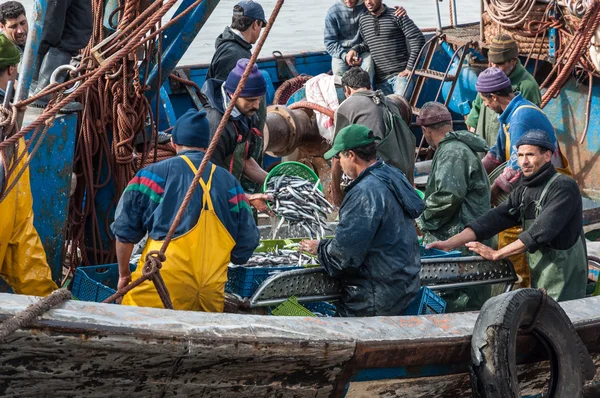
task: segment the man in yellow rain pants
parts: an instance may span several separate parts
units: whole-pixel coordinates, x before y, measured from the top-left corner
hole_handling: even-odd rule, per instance
[[[0,202],[0,275],[11,287],[15,293],[40,296],[46,296],[57,288],[51,276],[51,271],[47,263],[45,253],[38,234],[33,224],[33,213],[29,174],[26,155],[19,162],[19,159],[27,147],[22,137],[13,147],[0,150],[0,198],[7,194]],[[5,91],[9,81],[14,81],[17,75],[17,67],[20,60],[20,52],[12,42],[0,33],[0,103],[4,101]],[[13,187],[8,191],[25,166],[24,172]],[[17,166],[13,170],[14,162],[18,162]]]
[[[171,297],[174,309],[213,312],[222,312],[224,305],[224,287],[227,280],[228,263],[245,264],[259,244],[259,233],[253,218],[250,206],[242,188],[236,178],[224,169],[209,162],[182,220],[167,250],[161,273]],[[141,276],[146,254],[161,247],[209,145],[210,128],[205,112],[191,109],[176,122],[172,135],[172,142],[177,152],[177,156],[151,165],[139,171],[130,182],[118,204],[112,229],[116,237],[116,245],[119,268],[119,289]],[[125,295],[121,304],[128,305],[164,308],[152,281],[146,281]],[[132,276],[129,266],[129,261],[134,245],[147,234],[148,240],[136,270]]]

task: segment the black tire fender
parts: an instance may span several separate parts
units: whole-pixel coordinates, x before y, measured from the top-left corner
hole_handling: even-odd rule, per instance
[[[515,351],[518,333],[531,332],[545,346],[550,358],[551,372],[548,393],[545,397],[568,398],[581,397],[584,381],[593,379],[596,369],[586,348],[577,334],[569,318],[557,302],[546,295],[543,290],[533,289],[521,289],[490,298],[483,306],[474,327],[471,345],[472,364],[471,371],[471,383],[474,397],[487,398],[520,398]]]

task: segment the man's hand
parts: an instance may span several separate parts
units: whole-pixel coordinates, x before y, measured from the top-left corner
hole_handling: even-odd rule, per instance
[[[300,250],[304,252],[313,255],[317,255],[317,251],[319,242],[318,240],[304,240],[300,242]]]
[[[398,77],[408,77],[410,75],[411,71],[407,69],[404,70],[398,74]]]
[[[258,211],[262,213],[269,214],[267,215],[272,216],[276,215],[267,207],[266,201],[270,201],[274,198],[272,196],[265,194],[246,194],[247,198],[251,205]]]
[[[454,248],[448,240],[444,241],[441,241],[433,242],[427,245],[425,249],[435,249],[442,250],[448,252],[453,250]]]
[[[129,275],[125,276],[119,276],[118,284],[117,286],[117,290],[120,290],[124,288],[129,284],[131,283],[132,279],[131,272]],[[122,297],[118,299],[115,301],[119,304],[121,303],[122,299]]]
[[[362,59],[358,57],[358,53],[354,50],[349,50],[344,61],[350,66],[355,66],[359,65],[362,61]]]
[[[468,249],[478,254],[484,258],[488,260],[495,261],[499,259],[499,255],[497,251],[479,242],[469,242],[465,244]]]
[[[394,12],[395,17],[403,17],[407,15],[407,13],[404,7],[398,6],[394,6],[395,10],[395,14]]]

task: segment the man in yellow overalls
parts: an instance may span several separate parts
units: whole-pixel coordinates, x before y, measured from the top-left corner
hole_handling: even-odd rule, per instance
[[[486,171],[490,173],[506,161],[506,166],[500,175],[496,178],[491,187],[491,200],[493,205],[497,205],[502,193],[509,194],[523,175],[518,159],[516,143],[526,132],[535,129],[545,132],[555,148],[551,155],[551,162],[559,173],[572,176],[567,159],[562,155],[553,126],[543,111],[533,103],[525,99],[521,93],[513,93],[511,81],[500,68],[493,67],[487,69],[480,74],[476,84],[476,88],[482,99],[485,106],[497,113],[500,126],[496,142],[482,161]],[[510,258],[522,280],[521,287],[528,287],[530,282],[529,269],[525,256],[520,254]],[[516,226],[500,233],[498,237],[498,245],[500,249],[515,241],[522,231],[522,226]]]
[[[6,195],[0,202],[0,275],[11,287],[15,293],[41,296],[45,296],[58,288],[53,280],[39,236],[33,224],[33,201],[30,188],[29,169],[26,165],[27,157],[25,156],[19,161],[23,152],[27,150],[25,140],[21,137],[14,146],[0,150],[0,198]],[[8,38],[0,33],[0,103],[4,100],[5,92],[8,82],[15,80],[20,59],[20,52]],[[16,178],[25,166],[25,170],[12,189]],[[19,163],[14,168],[14,161]]]
[[[213,312],[222,312],[224,305],[224,287],[227,280],[227,268],[229,263],[240,264],[246,263],[259,243],[259,233],[253,218],[250,206],[242,188],[236,178],[224,169],[209,162],[182,220],[166,252],[166,258],[161,273],[170,294],[174,309]],[[116,239],[117,256],[119,265],[119,289],[140,277],[147,252],[159,250],[183,201],[185,195],[204,156],[209,143],[210,130],[205,111],[190,110],[176,122],[172,135],[172,143],[179,155],[141,169],[130,182],[118,204],[112,229]],[[162,303],[152,282],[146,281],[125,295],[122,304],[162,308]],[[135,272],[130,272],[129,261],[134,245],[148,233],[148,240]]]

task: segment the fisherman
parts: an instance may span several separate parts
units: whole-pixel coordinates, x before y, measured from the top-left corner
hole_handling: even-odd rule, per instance
[[[425,43],[425,39],[421,31],[407,15],[396,17],[393,10],[382,3],[382,0],[365,0],[364,3],[368,11],[359,17],[359,29],[363,42],[352,47],[346,56],[346,62],[350,65],[354,65],[360,53],[370,52],[375,66],[375,81],[377,88],[382,90],[386,95],[394,93],[409,98],[412,92],[412,88],[409,84],[408,77],[417,64],[420,51]]]
[[[22,55],[25,47],[28,31],[28,22],[24,6],[20,2],[14,1],[6,1],[0,5],[0,28],[2,32],[19,50]]]
[[[16,294],[46,296],[58,287],[52,279],[51,270],[47,263],[45,252],[38,234],[33,224],[34,218],[32,205],[33,201],[30,185],[29,168],[27,164],[27,156],[21,157],[27,148],[24,138],[20,138],[14,146],[0,150],[0,216],[0,274]],[[8,83],[15,80],[17,76],[17,69],[21,56],[17,47],[4,35],[0,35],[0,103],[4,101]],[[5,130],[0,133],[0,143],[3,137]],[[19,163],[13,169],[14,161]],[[15,186],[15,178],[19,178]],[[23,174],[18,177],[25,167]],[[10,187],[10,192],[6,193]]]
[[[466,131],[453,131],[452,115],[445,106],[437,102],[427,102],[421,108],[417,121],[429,145],[436,150],[433,158],[432,167],[425,193],[425,208],[422,215],[417,220],[417,224],[423,235],[423,244],[447,239],[463,230],[466,224],[485,214],[490,208],[490,189],[488,177],[478,154],[489,150],[484,140]]]
[[[211,160],[217,165],[225,168],[239,180],[244,176],[257,184],[263,184],[267,174],[251,155],[262,135],[257,127],[258,119],[257,112],[261,99],[266,94],[266,82],[263,76],[258,70],[258,66],[254,65],[239,98],[222,134]],[[241,59],[229,74],[225,82],[215,79],[208,79],[201,90],[208,98],[210,105],[207,110],[211,131],[211,139],[217,128],[249,62],[249,59]]]
[[[540,88],[534,77],[525,69],[518,58],[519,54],[517,43],[508,35],[505,34],[492,38],[488,53],[489,66],[501,69],[509,77],[513,92],[520,92],[523,97],[537,106],[539,106],[541,102]],[[498,115],[493,111],[483,105],[482,96],[478,94],[472,105],[472,109],[467,118],[466,123],[471,132],[475,132],[487,142],[490,148],[495,144],[499,128]]]
[[[400,115],[399,109],[379,91],[372,91],[368,73],[359,67],[353,67],[342,76],[342,84],[346,99],[335,112],[335,130],[336,134],[342,129],[352,124],[361,124],[371,129],[380,140],[377,146],[377,155],[388,164],[400,169],[412,184],[414,174],[414,152],[416,143],[415,137]],[[331,186],[333,201],[336,206],[341,205],[343,195],[340,186],[342,172],[339,160],[333,158],[332,163],[332,181]]]
[[[558,301],[572,300],[585,297],[588,271],[586,250],[582,227],[582,200],[577,184],[572,178],[558,173],[552,163],[552,158],[555,151],[555,143],[551,141],[546,131],[534,129],[521,136],[516,145],[518,149],[518,160],[523,173],[522,184],[511,192],[508,200],[476,220],[467,224],[465,230],[448,240],[432,243],[427,247],[445,250],[451,250],[466,244],[468,249],[477,253],[488,260],[500,260],[515,254],[526,252],[531,272],[531,287],[546,289],[549,296]],[[524,230],[515,242],[499,250],[495,250],[479,242],[489,238],[505,229],[520,224]]]
[[[63,0],[48,2],[38,54],[37,64],[33,73],[32,94],[37,94],[51,83],[51,78],[54,72],[58,67],[70,64],[72,59],[78,55],[80,50],[87,46],[93,30],[93,20],[91,0]],[[72,102],[61,110],[65,112],[70,112],[81,110],[81,104]],[[48,95],[35,102],[33,106],[45,107],[51,99]],[[59,83],[64,81],[66,74],[62,74],[56,78]]]
[[[491,200],[493,205],[497,204],[502,193],[506,194],[510,193],[521,177],[522,172],[519,166],[516,146],[514,145],[524,133],[532,129],[540,129],[546,132],[550,141],[555,145],[551,160],[559,172],[572,175],[567,160],[560,151],[553,126],[542,110],[534,104],[524,99],[521,93],[514,94],[510,80],[503,71],[498,68],[493,67],[487,69],[480,74],[476,84],[476,88],[482,99],[484,105],[499,115],[498,120],[500,125],[496,142],[482,161],[488,174],[506,161],[506,166],[500,175],[493,182],[491,188]],[[524,255],[510,257],[516,271],[522,279],[519,287],[528,287],[530,281],[526,259]],[[514,242],[522,231],[520,225],[501,233],[498,238],[498,247],[502,248]]]
[[[348,52],[353,46],[362,42],[362,38],[360,37],[358,20],[361,15],[367,11],[363,0],[335,0],[335,4],[330,7],[327,13],[325,21],[324,43],[327,51],[332,58],[332,71],[334,75],[341,76],[353,66],[359,66],[368,73],[372,82],[375,73],[372,59],[369,52],[365,52],[358,55],[351,64],[346,62],[346,56]],[[396,7],[395,16],[402,17],[406,15],[406,10],[402,7]]]
[[[161,273],[171,297],[174,309],[183,310],[198,310],[208,312],[222,312],[224,304],[224,287],[227,280],[227,268],[229,263],[244,264],[251,256],[259,241],[259,234],[246,198],[238,181],[226,170],[209,161],[200,182],[167,250]],[[177,151],[177,156],[148,166],[138,172],[128,185],[118,204],[112,229],[115,236],[119,273],[118,289],[122,288],[142,275],[142,268],[148,253],[161,247],[209,145],[210,130],[206,111],[188,110],[176,123],[170,140]],[[130,305],[163,308],[152,281],[146,281],[123,297],[123,304]],[[144,237],[148,233],[149,237],[136,271],[131,275],[129,261],[134,245]]]
[[[403,173],[377,159],[376,135],[368,127],[360,125],[350,125],[341,130],[335,138],[333,148],[324,154],[325,159],[339,157],[343,171],[354,180],[346,189],[347,193],[339,212],[339,223],[333,239],[301,241],[301,248],[305,251],[318,256],[319,262],[331,276],[340,280],[342,285],[342,297],[336,304],[338,316],[378,316],[401,315],[420,288],[420,249],[413,220],[423,211],[423,204]]]

